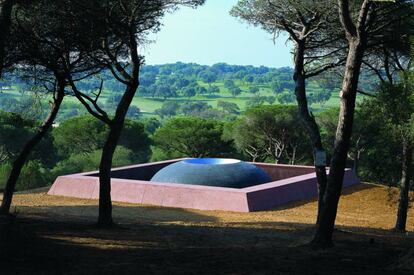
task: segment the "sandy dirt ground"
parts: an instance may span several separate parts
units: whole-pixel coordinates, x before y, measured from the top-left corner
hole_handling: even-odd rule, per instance
[[[410,210],[407,225],[408,233],[402,234],[392,232],[395,221],[398,190],[370,184],[362,184],[345,190],[339,206],[335,236],[335,247],[327,250],[317,251],[307,245],[312,237],[317,205],[316,200],[297,203],[270,211],[244,213],[167,208],[152,206],[114,203],[113,217],[118,226],[110,229],[98,229],[93,225],[97,218],[97,201],[76,199],[47,195],[45,189],[16,194],[12,208],[17,217],[13,221],[3,222],[0,243],[0,274],[41,274],[172,274],[373,274],[410,274],[410,268],[407,264],[407,250],[414,245],[414,211]]]

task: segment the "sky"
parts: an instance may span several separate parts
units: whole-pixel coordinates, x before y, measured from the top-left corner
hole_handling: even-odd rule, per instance
[[[196,63],[204,65],[211,65],[216,63],[223,62],[234,65],[247,65],[275,67],[292,66],[291,44],[286,44],[286,36],[280,36],[274,44],[272,35],[263,31],[258,27],[251,26],[229,15],[229,12],[238,0],[207,0],[205,4],[197,9],[183,8],[171,14],[167,14],[163,20],[163,25],[160,32],[150,36],[152,43],[144,48],[143,52],[146,58],[146,64],[157,64],[174,63],[179,61],[187,63]]]

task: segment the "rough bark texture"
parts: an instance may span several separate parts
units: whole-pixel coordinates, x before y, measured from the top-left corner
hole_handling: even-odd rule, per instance
[[[109,125],[110,129],[108,136],[103,149],[99,170],[100,189],[99,204],[99,211],[98,226],[103,227],[107,227],[113,225],[112,212],[111,189],[111,177],[112,159],[123,128],[126,115],[130,105],[135,95],[139,85],[139,79],[140,59],[138,55],[137,48],[138,47],[134,35],[131,35],[130,40],[130,49],[132,65],[132,72],[124,94],[118,106],[114,117]]]
[[[111,177],[112,159],[120,137],[124,124],[126,114],[129,107],[138,87],[138,83],[136,82],[127,87],[127,89],[122,99],[117,108],[116,114],[110,126],[109,134],[103,149],[99,170],[100,187],[99,206],[99,214],[98,225],[104,227],[109,226],[113,223],[112,216],[111,187]]]
[[[304,124],[311,141],[314,152],[319,151],[324,151],[321,139],[320,131],[314,117],[310,112],[308,108],[308,104],[306,94],[306,87],[304,71],[304,63],[305,45],[305,41],[300,41],[302,42],[297,42],[295,57],[294,79],[295,83],[295,92],[298,104],[300,116]],[[323,196],[325,192],[327,181],[326,167],[324,166],[316,165],[315,161],[315,169],[317,177],[318,185],[318,205],[317,224],[320,218],[320,214],[323,204]]]
[[[397,219],[395,227],[395,230],[399,231],[404,232],[406,231],[406,227],[407,215],[409,203],[409,195],[410,185],[412,174],[412,160],[413,148],[411,142],[407,141],[403,142],[402,167],[402,175],[400,189],[400,196],[398,208]]]
[[[328,247],[333,245],[332,239],[339,200],[341,194],[345,168],[351,139],[355,109],[355,104],[360,73],[367,42],[367,35],[366,30],[368,14],[372,3],[368,0],[364,0],[360,9],[356,25],[354,24],[349,7],[349,1],[345,0],[338,0],[338,12],[340,20],[348,41],[348,53],[340,96],[340,110],[334,146],[328,179],[318,223],[316,225],[316,229],[312,244],[317,247]]]
[[[349,149],[353,125],[357,89],[361,66],[364,52],[365,44],[358,40],[350,42],[348,57],[346,65],[344,80],[340,96],[341,100],[340,105],[340,111],[333,153],[328,180],[327,186],[323,200],[323,207],[321,213],[319,222],[317,225],[313,243],[319,246],[328,246],[332,245],[332,238],[337,211],[338,204],[341,193],[347,157]]]
[[[50,112],[47,117],[39,128],[36,134],[27,142],[18,156],[14,162],[12,169],[7,181],[0,210],[0,213],[5,215],[9,214],[11,204],[16,184],[19,177],[22,169],[34,147],[39,143],[46,134],[51,127],[56,117],[59,110],[65,94],[65,85],[64,81],[59,81],[59,85],[55,100],[52,104]]]
[[[11,21],[11,14],[14,3],[14,0],[0,0],[0,10],[1,8],[0,15],[0,76],[2,75],[3,67],[4,67],[5,47],[5,43],[9,34]]]

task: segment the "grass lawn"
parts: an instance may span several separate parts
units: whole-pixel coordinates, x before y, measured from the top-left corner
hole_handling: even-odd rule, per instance
[[[326,250],[314,250],[306,245],[312,237],[317,201],[306,201],[270,211],[247,213],[166,208],[142,205],[114,203],[114,217],[119,226],[111,229],[97,229],[92,225],[97,217],[97,201],[48,196],[43,191],[16,194],[12,209],[18,214],[14,221],[0,220],[0,274],[212,274],[411,274],[413,265],[406,265],[401,257],[413,245],[414,213],[410,211],[408,219],[409,234],[401,235],[389,231],[394,224],[397,198],[397,190],[375,185],[363,184],[346,190],[340,202],[337,221],[337,230],[334,235],[336,247]]]
[[[256,96],[244,91],[241,95],[235,97],[231,95],[222,82],[218,82],[211,84],[220,88],[220,94],[211,96],[207,95],[198,95],[190,99],[182,97],[167,99],[168,100],[180,102],[185,102],[189,100],[194,101],[204,101],[216,109],[218,101],[225,101],[235,103],[239,106],[240,110],[244,111],[246,108],[246,104],[251,98]],[[153,116],[155,110],[160,108],[165,101],[163,98],[141,97],[138,92],[131,105],[138,107],[145,116]],[[81,114],[87,113],[75,97],[67,96],[64,100],[61,109],[62,114],[71,113],[75,108]],[[312,109],[317,112],[334,107],[339,107],[339,101],[340,101],[338,93],[333,93],[331,99],[322,105],[320,104],[313,104]],[[19,99],[22,95],[16,90],[5,90],[1,96]],[[269,88],[265,86],[260,88],[259,96],[276,96]],[[109,91],[104,91],[100,99],[100,103],[104,104],[109,95]],[[235,82],[243,90],[247,90],[248,86],[244,83]],[[49,99],[46,97],[42,99],[45,111]],[[311,93],[316,87],[312,83],[308,88]],[[362,100],[363,96],[358,96],[358,102]],[[209,86],[204,83],[200,83],[201,86]]]

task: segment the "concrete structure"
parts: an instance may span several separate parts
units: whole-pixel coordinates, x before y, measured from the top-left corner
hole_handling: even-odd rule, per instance
[[[268,183],[239,189],[234,188],[167,183],[150,182],[149,180],[161,169],[180,160],[172,160],[160,162],[142,164],[118,168],[112,170],[111,196],[114,201],[155,205],[170,207],[191,208],[205,210],[222,210],[244,212],[267,210],[293,202],[317,197],[316,175],[313,167],[303,166],[277,165],[272,164],[254,163],[269,174],[273,181]],[[90,172],[58,177],[48,193],[50,195],[55,195],[89,199],[98,199],[99,193],[99,180],[97,172]],[[361,183],[352,170],[346,169],[344,180],[344,188]]]

